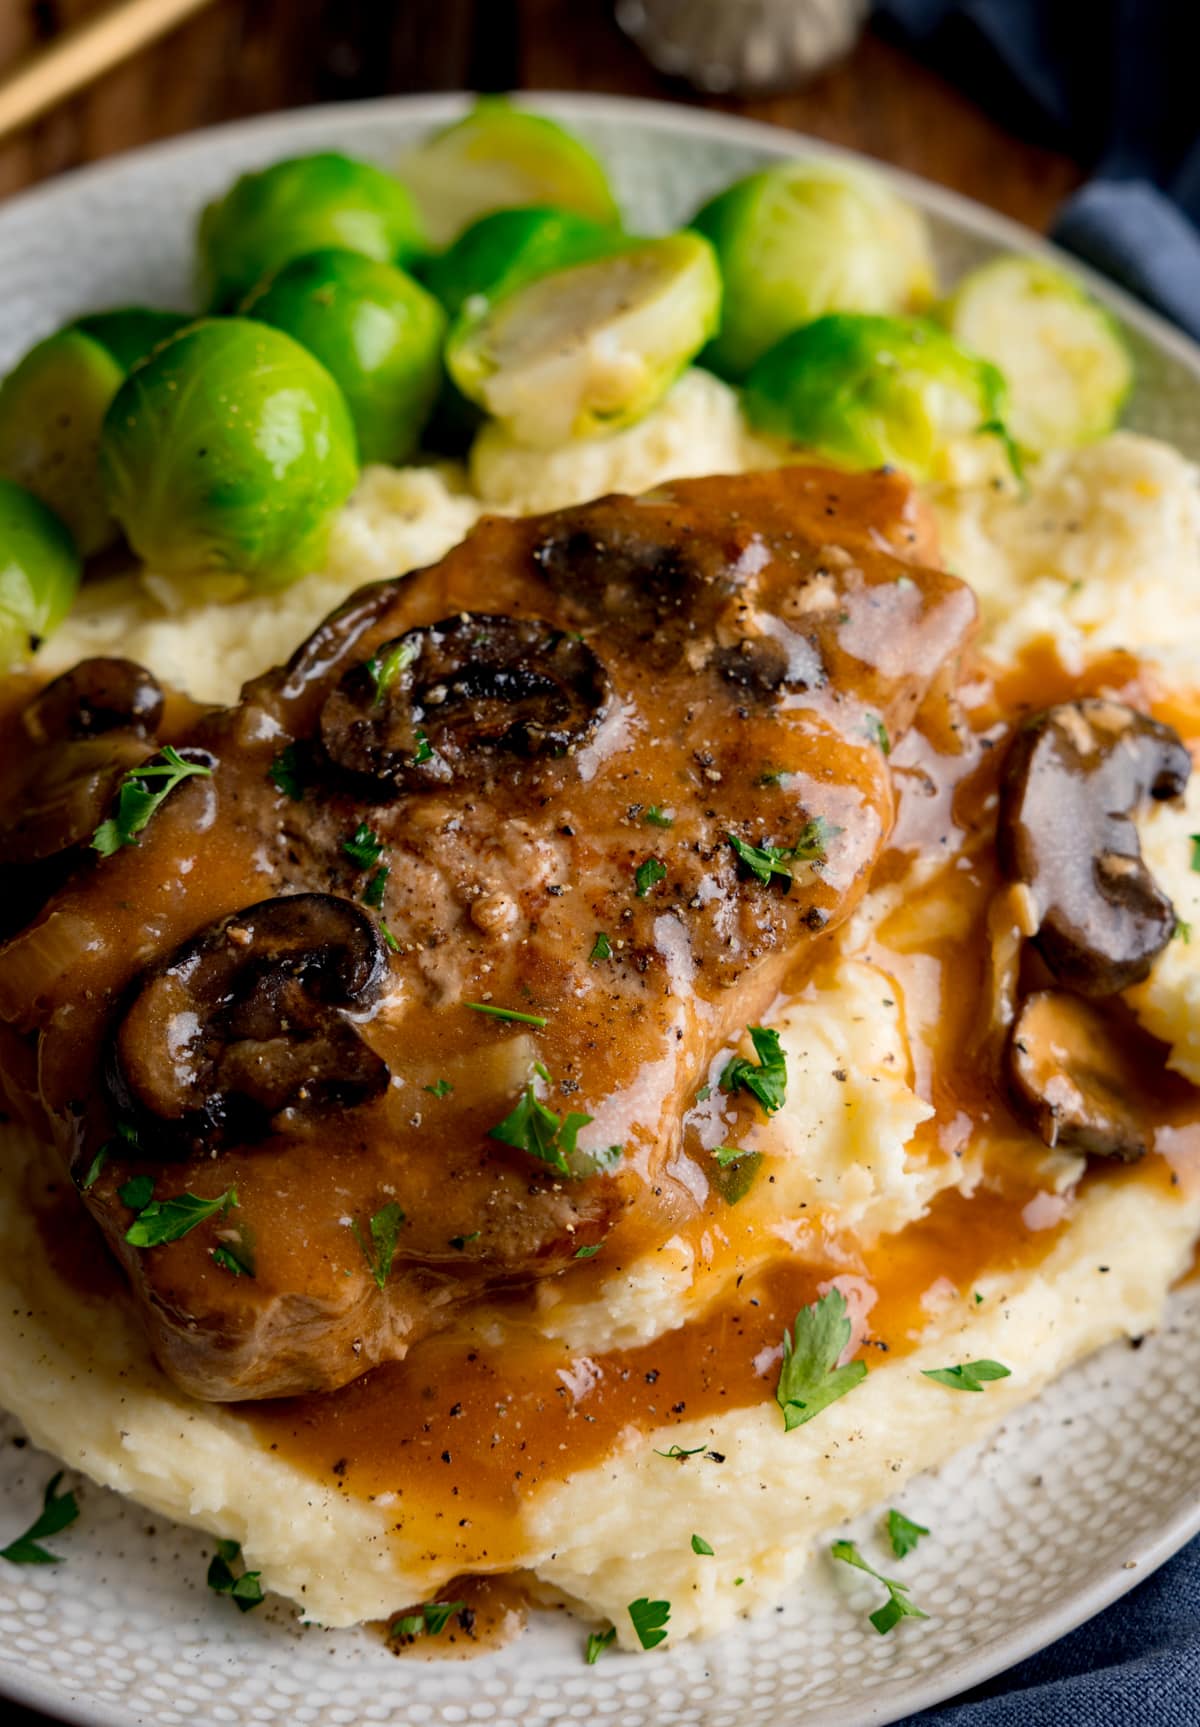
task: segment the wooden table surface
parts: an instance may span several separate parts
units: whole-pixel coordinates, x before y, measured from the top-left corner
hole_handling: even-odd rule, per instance
[[[786,126],[860,150],[941,182],[1041,229],[1082,173],[1071,160],[1013,136],[945,81],[875,33],[868,33],[852,57],[796,94],[748,100],[702,98],[656,73],[612,22],[611,0],[215,0],[210,8],[15,138],[0,144],[0,198],[73,166],[194,128],[289,106],[423,90],[579,89],[700,103]],[[0,0],[0,73],[58,32],[102,10],[109,0]]]

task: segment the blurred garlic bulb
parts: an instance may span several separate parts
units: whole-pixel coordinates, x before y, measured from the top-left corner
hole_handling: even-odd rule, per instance
[[[715,93],[778,90],[798,86],[849,52],[857,41],[869,8],[869,0],[618,0],[615,19],[659,71],[683,78],[701,90]]]

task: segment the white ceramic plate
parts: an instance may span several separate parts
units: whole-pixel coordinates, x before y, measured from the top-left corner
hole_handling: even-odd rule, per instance
[[[805,1593],[715,1639],[639,1657],[610,1654],[594,1669],[583,1666],[579,1628],[550,1615],[510,1648],[465,1664],[398,1663],[372,1635],[303,1629],[280,1603],[243,1618],[205,1589],[209,1542],[84,1483],[82,1520],[57,1546],[70,1562],[53,1568],[0,1567],[0,1694],[89,1727],[183,1727],[187,1722],[238,1727],[440,1727],[454,1723],[614,1722],[617,1727],[879,1727],[979,1682],[1051,1641],[1119,1596],[1200,1528],[1200,1291],[1176,1297],[1167,1328],[1138,1351],[1117,1345],[1070,1373],[990,1439],[905,1493],[905,1508],[937,1532],[904,1567],[915,1597],[933,1617],[882,1639],[868,1626],[857,1577],[820,1572]],[[336,147],[388,163],[410,140],[459,112],[460,99],[436,97],[309,111],[216,130],[71,175],[0,209],[0,370],[33,340],[78,311],[136,300],[187,306],[193,225],[198,207],[243,169],[306,150]],[[575,125],[607,158],[623,206],[642,230],[674,225],[714,188],[772,158],[827,148],[767,127],[664,106],[605,98],[540,97],[532,104]],[[1092,281],[1130,328],[1140,370],[1130,422],[1200,456],[1200,350],[1116,291]],[[899,188],[928,212],[947,277],[999,249],[1042,249],[1030,233],[946,192],[897,174]],[[35,1506],[53,1466],[0,1418],[0,1529],[10,1538]]]

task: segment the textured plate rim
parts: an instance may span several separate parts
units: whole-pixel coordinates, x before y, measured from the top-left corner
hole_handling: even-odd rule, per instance
[[[783,158],[802,152],[857,164],[870,170],[928,213],[994,247],[1036,253],[1065,265],[1130,328],[1200,382],[1200,346],[1127,292],[1032,229],[961,194],[870,156],[786,127],[667,102],[594,93],[540,90],[516,92],[514,101],[567,123],[589,119],[626,121],[646,130],[722,139]],[[934,1678],[912,1681],[877,1703],[852,1702],[824,1713],[821,1727],[884,1727],[976,1687],[1051,1644],[1109,1606],[1150,1575],[1200,1531],[1200,1497],[1182,1496],[1157,1527],[1042,1620],[946,1662]],[[475,99],[471,93],[447,92],[289,109],[197,130],[69,171],[0,203],[0,242],[12,217],[54,219],[100,181],[164,168],[203,149],[206,140],[261,142],[275,137],[288,149],[311,137],[324,140],[337,125],[398,119],[438,126],[454,119]],[[0,1698],[79,1727],[142,1727],[146,1717],[115,1710],[65,1691],[51,1681],[26,1679],[0,1656]]]

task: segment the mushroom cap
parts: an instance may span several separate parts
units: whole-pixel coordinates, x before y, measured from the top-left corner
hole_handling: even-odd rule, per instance
[[[163,717],[165,695],[156,677],[142,665],[124,658],[98,656],[80,662],[45,686],[30,702],[23,713],[23,725],[32,742],[41,745],[95,737],[122,729],[143,738],[155,735]]]
[[[1031,1120],[1045,1143],[1132,1162],[1147,1150],[1144,1101],[1137,1065],[1131,1061],[1112,1019],[1094,1003],[1060,990],[1044,990],[1030,994],[1023,1003],[1009,1044],[1009,1070],[1013,1099],[1020,1112]]]
[[[1054,977],[1065,987],[1094,998],[1110,995],[1144,979],[1177,926],[1173,904],[1155,882],[1143,860],[1133,813],[1148,799],[1172,799],[1183,793],[1192,767],[1188,752],[1174,730],[1123,704],[1099,697],[1057,705],[1030,718],[1016,735],[1004,768],[997,835],[998,858],[1006,876],[1031,887],[1039,916],[1035,941]]]

